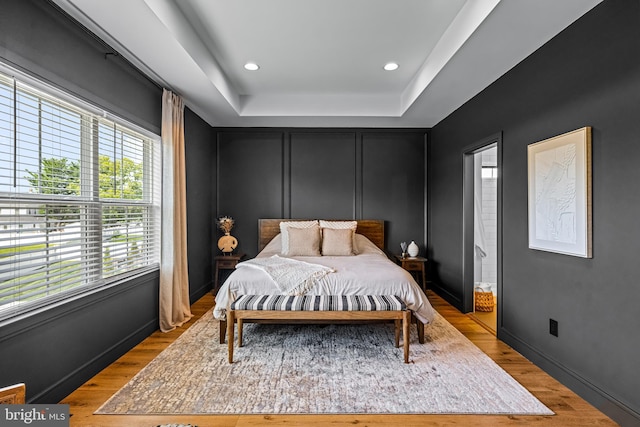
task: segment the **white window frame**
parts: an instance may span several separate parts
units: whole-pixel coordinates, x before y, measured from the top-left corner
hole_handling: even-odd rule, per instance
[[[117,284],[134,277],[159,269],[160,250],[161,149],[159,136],[48,84],[0,62],[0,74],[13,79],[46,99],[51,99],[66,109],[81,114],[80,157],[80,195],[31,194],[19,189],[7,192],[0,188],[0,206],[6,210],[21,206],[46,206],[45,213],[52,206],[58,203],[71,206],[78,206],[80,210],[80,237],[72,237],[79,241],[81,258],[85,260],[85,255],[93,257],[88,269],[91,273],[83,273],[89,278],[69,289],[28,301],[17,300],[10,303],[0,301],[0,323],[5,321],[73,299],[101,288]],[[141,158],[143,173],[143,184],[142,199],[100,198],[99,187],[99,134],[97,130],[99,123],[112,125],[117,129],[140,139],[142,148]],[[143,210],[141,228],[143,237],[133,235],[134,243],[131,247],[128,234],[124,239],[125,244],[118,247],[121,252],[124,246],[125,258],[117,271],[107,274],[103,270],[105,259],[105,243],[102,213],[104,208],[109,206],[127,213],[130,208]],[[133,252],[132,247],[138,248],[137,240],[141,242],[142,250]],[[2,286],[4,278],[0,278],[0,295],[2,295]],[[42,147],[42,136],[38,136],[38,144]],[[7,143],[0,138],[0,146]]]

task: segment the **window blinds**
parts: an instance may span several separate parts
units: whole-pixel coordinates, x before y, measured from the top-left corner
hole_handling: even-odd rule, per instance
[[[0,319],[7,318],[111,282],[148,268],[157,268],[159,257],[159,181],[160,153],[158,140],[141,134],[130,128],[106,119],[44,91],[38,90],[13,77],[0,73]]]

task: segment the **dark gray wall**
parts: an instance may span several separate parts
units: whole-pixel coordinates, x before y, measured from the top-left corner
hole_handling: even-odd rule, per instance
[[[424,255],[427,243],[426,228],[425,176],[427,160],[426,155],[426,132],[400,132],[394,133],[381,131],[377,132],[362,132],[362,190],[361,201],[363,218],[382,219],[386,221],[386,235],[387,249],[395,254],[400,252],[400,242],[405,241],[409,244],[413,239],[420,248],[420,255]]]
[[[157,329],[158,325],[158,273],[154,272],[21,320],[0,324],[0,386],[24,381],[27,386],[27,398],[29,402],[53,403],[57,402]],[[3,0],[0,9],[0,59],[117,114],[138,125],[156,133],[160,132],[162,90],[119,57],[104,54],[111,50],[46,1],[26,0]],[[185,115],[186,158],[189,165],[187,172],[190,294],[193,302],[211,287],[211,235],[212,199],[215,174],[210,162],[214,157],[212,128],[187,109]]]
[[[503,264],[499,337],[580,393],[623,425],[638,425],[640,421],[640,371],[637,366],[640,349],[638,307],[640,296],[637,255],[640,251],[640,201],[636,187],[640,179],[640,5],[637,0],[606,0],[592,10],[489,87],[433,128],[430,157],[430,253],[439,290],[460,307],[462,292],[462,154],[464,147],[495,133],[503,131],[502,171],[503,195]],[[527,145],[584,126],[593,126],[593,260],[527,249]],[[548,334],[549,317],[559,321],[559,338]]]
[[[218,158],[217,177],[218,199],[216,212],[218,216],[228,215],[236,219],[236,226],[232,232],[239,242],[238,249],[253,257],[257,252],[257,219],[262,218],[372,219],[386,220],[387,250],[398,253],[400,242],[414,240],[424,250],[426,245],[425,180],[427,137],[427,129],[217,129]]]
[[[212,287],[213,276],[212,267],[212,240],[215,236],[215,230],[216,226],[212,219],[216,200],[215,187],[215,157],[215,135],[211,127],[192,111],[185,108],[185,151],[187,198],[187,234],[188,256],[188,268],[191,302],[195,301]]]
[[[284,202],[284,150],[283,133],[276,130],[239,130],[235,131],[217,131],[217,197],[216,218],[227,215],[235,219],[235,225],[231,234],[238,239],[238,250],[254,257],[257,252],[258,229],[257,218],[277,218],[282,217]],[[219,253],[216,243],[222,232],[218,229],[214,235],[213,243],[217,252]]]
[[[295,218],[319,218],[326,219],[355,218],[356,212],[356,136],[354,132],[345,131],[341,132],[322,133],[312,132],[294,132],[290,134],[290,149],[291,155],[289,180],[290,184],[290,217]]]

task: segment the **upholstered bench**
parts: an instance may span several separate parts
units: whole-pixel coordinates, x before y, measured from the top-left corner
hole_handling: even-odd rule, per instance
[[[234,322],[238,323],[238,347],[242,347],[243,319],[262,320],[303,320],[307,321],[330,320],[334,321],[375,320],[395,320],[395,345],[399,348],[400,324],[402,324],[404,352],[404,362],[409,364],[409,330],[411,315],[404,302],[397,296],[389,295],[305,295],[298,296],[280,295],[244,295],[238,297],[227,312],[227,327],[229,363],[233,363],[234,339]]]

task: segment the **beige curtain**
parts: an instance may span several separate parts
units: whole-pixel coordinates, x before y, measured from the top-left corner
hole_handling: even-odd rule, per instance
[[[184,104],[182,98],[165,89],[163,93],[162,112],[162,131],[161,129],[163,162],[162,181],[162,225],[159,305],[160,329],[164,332],[168,332],[185,323],[192,317],[190,309],[187,255],[186,220],[186,188],[184,134]]]

